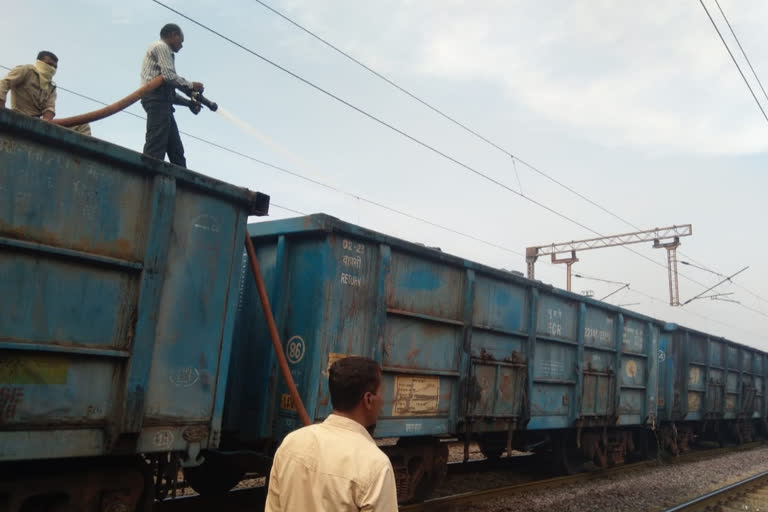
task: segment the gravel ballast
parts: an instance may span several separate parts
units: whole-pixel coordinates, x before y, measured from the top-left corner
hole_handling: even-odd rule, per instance
[[[528,511],[536,512],[543,511],[583,512],[590,511],[641,512],[661,510],[768,469],[768,448],[761,448],[724,455],[701,461],[686,463],[668,463],[634,472],[612,475],[559,488],[506,497],[490,498],[486,503],[463,505],[460,509],[477,512]]]

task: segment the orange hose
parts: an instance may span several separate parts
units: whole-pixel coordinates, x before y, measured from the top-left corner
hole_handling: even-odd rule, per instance
[[[289,368],[279,336],[260,269],[256,256],[254,247],[250,237],[246,229],[246,247],[249,258],[266,319],[273,346],[277,357],[281,372],[293,401],[296,406],[300,419],[305,426],[310,425],[311,421],[308,415],[297,389]]]
[[[164,80],[162,76],[158,76],[135,91],[130,95],[117,102],[97,110],[87,113],[75,116],[53,120],[52,122],[63,127],[70,127],[99,120],[112,115],[126,108],[142,98],[146,94],[156,89],[162,85]]]

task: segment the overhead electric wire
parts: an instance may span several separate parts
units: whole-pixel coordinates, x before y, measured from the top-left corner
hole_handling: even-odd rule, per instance
[[[742,328],[723,321],[717,320],[711,317],[694,311],[688,308],[674,308],[675,311],[682,311],[706,321],[715,323],[733,330],[741,331],[745,333],[748,333],[753,336],[760,336],[762,335],[747,329]],[[628,288],[628,291],[644,296],[653,302],[660,302],[668,306],[669,306],[668,302],[652,296],[635,288]]]
[[[533,171],[584,200],[608,214],[639,231],[642,229],[635,225],[563,183],[531,164],[523,160],[509,150],[460,121],[415,94],[351,55],[327,40],[261,0],[253,0],[256,2],[348,59],[384,81],[437,114],[513,159],[513,164],[518,161]]]
[[[752,308],[743,304],[744,303],[739,303],[740,306],[748,310],[761,315],[768,318],[768,314],[759,310],[755,309]]]
[[[751,71],[760,88],[767,101],[768,99],[768,94],[765,89],[749,58],[731,24],[720,4],[718,0],[714,0],[733,37],[737,44]],[[754,297],[764,302],[768,303],[768,300],[753,292],[744,286],[734,282],[733,284],[752,295]],[[768,316],[766,313],[756,310],[754,311],[764,316]]]
[[[768,94],[762,84],[762,83],[744,49],[729,20],[723,10],[718,0],[714,0],[719,10],[739,48],[741,52],[749,66],[755,79],[759,85],[763,93],[768,101]]]
[[[515,162],[518,161],[535,172],[627,225],[639,231],[640,227],[604,207],[598,203],[569,186],[563,183],[529,163],[521,159],[509,150],[473,129],[417,95],[348,53],[308,28],[299,23],[287,15],[261,0],[254,1],[333,50],[347,59],[361,67],[388,84],[447,120],[511,158],[520,191],[520,196],[524,195],[520,179]],[[682,277],[706,289],[706,284],[699,282],[683,273],[677,273]],[[666,268],[664,264],[657,262],[659,266]],[[690,256],[685,256],[692,260]]]
[[[194,135],[181,131],[181,134],[234,154],[297,177],[354,197],[358,199],[425,223],[505,251],[522,256],[521,253],[497,244],[458,231],[384,205],[345,191],[280,167],[260,160],[235,150]],[[99,104],[107,105],[102,101],[72,90],[57,86],[61,90]],[[689,310],[685,310],[690,313],[703,319],[715,322],[730,328],[735,327]],[[635,289],[627,288],[652,300],[664,303],[665,301]],[[272,203],[275,207],[301,215],[305,215],[303,212]],[[121,112],[143,120],[147,120],[143,116],[125,110]],[[1,68],[8,69],[12,68],[0,64]],[[760,311],[751,310],[757,313],[766,315]],[[593,230],[586,228],[595,233],[602,236]],[[644,255],[636,253],[647,259]]]
[[[157,0],[152,1],[157,4],[211,33],[284,72],[316,90],[352,109],[364,116],[399,134],[417,144],[454,163],[472,173],[479,176],[561,218],[598,236],[605,236],[599,232],[568,216],[514,189],[492,177],[424,142],[390,123],[385,121],[329,91],[309,80],[221,33],[201,22]],[[662,268],[667,269],[666,265],[629,247],[622,247]],[[707,285],[683,275],[687,279],[705,288]],[[518,160],[525,164],[522,160]]]
[[[709,269],[703,266],[698,265],[691,263],[687,261],[680,260],[679,263],[699,269],[719,276],[720,277],[724,277],[724,275],[718,272]]]
[[[768,117],[762,105],[755,94],[749,82],[746,78],[741,68],[727,43],[724,38],[719,28],[710,13],[703,0],[699,0],[713,26],[731,58],[748,89],[754,99],[764,118],[768,123]]]
[[[629,289],[630,288],[630,284],[625,284],[622,286],[614,291],[599,299],[600,301],[604,301],[608,298],[617,293],[625,289]]]
[[[764,298],[752,291],[748,288],[736,282],[735,280],[731,279],[731,284],[745,291],[754,297],[764,302],[768,303],[768,299]],[[680,263],[712,273],[721,277],[724,277],[724,274],[714,270],[705,267],[700,265],[695,265],[685,261],[680,261]],[[697,260],[691,260],[695,262]]]
[[[339,193],[391,212],[461,236],[518,256],[524,256],[524,254],[515,250],[474,236],[437,223],[384,204],[357,194],[326,183],[274,164],[261,160],[252,156],[191,134],[184,132],[180,132],[189,137],[206,143],[212,146],[245,158],[260,164]]]
[[[444,230],[479,242],[492,247],[524,257],[523,254],[508,248],[433,222],[397,209],[392,208],[378,202],[370,200],[361,196],[298,173],[259,159],[241,152],[184,131],[180,131],[181,134],[209,145],[216,148],[247,159],[325,188],[354,198],[381,208]],[[106,105],[105,102],[78,92],[58,86],[58,88],[69,93],[96,103]],[[301,215],[306,215],[306,213],[271,202],[272,206]],[[610,283],[625,284],[620,282],[585,276],[577,273],[577,277]],[[126,110],[121,112],[146,121],[145,117]],[[562,266],[548,263],[552,266],[564,270]],[[661,301],[661,299],[654,298],[653,300]],[[648,297],[652,296],[644,294]]]
[[[575,273],[574,272],[573,277],[602,282],[610,284],[627,285],[630,283],[621,282],[617,281],[609,280],[587,276],[579,273]]]
[[[734,277],[739,274],[747,270],[750,267],[748,266],[729,276],[725,277],[719,282],[697,295],[690,299],[684,302],[683,305],[686,305],[695,300],[699,298],[708,292],[726,282],[730,281]]]
[[[293,77],[298,80],[387,128],[478,176],[546,210],[555,215],[599,236],[603,236],[601,234],[578,221],[518,191],[498,180],[484,173],[408,133],[392,124],[372,114],[283,66],[219,32],[187,15],[157,0],[152,1],[156,3],[230,43],[236,46]]]
[[[260,164],[339,193],[349,196],[353,198],[400,215],[461,236],[518,256],[525,256],[522,252],[500,245],[437,223],[370,199],[355,193],[344,190],[340,188],[262,160],[228,147],[181,130],[180,134],[207,144],[211,146],[250,160]],[[105,102],[72,90],[57,86],[61,90],[96,103],[107,105]],[[307,214],[296,210],[271,203],[273,206],[302,215]],[[126,110],[121,112],[146,121],[145,117]],[[1,68],[10,69],[5,66],[0,65]]]
[[[304,216],[308,215],[307,213],[296,210],[288,207],[282,206],[273,202],[270,201],[270,206],[272,207],[276,207],[280,209],[300,215]]]
[[[57,89],[93,102],[104,105],[108,105],[107,103],[97,99],[67,88],[62,87],[57,84]],[[229,149],[197,136],[190,134],[186,132],[180,131],[180,133],[191,138],[201,141],[224,150],[229,150]],[[270,200],[270,206],[301,215],[307,215],[306,213],[284,206],[275,203]],[[121,112],[139,119],[146,121],[146,118],[140,115],[125,109],[121,111]],[[12,69],[0,64],[0,67],[8,70]]]
[[[764,302],[768,303],[768,299],[765,298],[755,293],[749,289],[740,284],[735,281],[733,281],[733,285],[745,291],[757,299]]]

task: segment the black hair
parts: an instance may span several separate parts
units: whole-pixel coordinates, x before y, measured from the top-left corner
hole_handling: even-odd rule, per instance
[[[355,356],[351,356],[335,361],[329,370],[329,388],[331,403],[334,409],[343,412],[348,412],[355,408],[362,399],[366,392],[376,393],[381,381],[381,368],[376,362],[368,358]]]
[[[53,61],[58,62],[58,57],[53,53],[49,51],[40,51],[37,56],[37,60],[42,60],[47,57],[51,58]]]
[[[170,23],[163,26],[160,32],[160,37],[164,39],[165,38],[171,36],[175,34],[181,34],[181,29],[177,24]]]

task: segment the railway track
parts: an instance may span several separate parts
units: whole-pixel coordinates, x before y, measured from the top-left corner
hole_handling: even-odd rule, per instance
[[[611,475],[640,470],[657,464],[656,460],[652,460],[619,466],[614,468],[581,473],[574,475],[551,478],[471,492],[431,499],[420,503],[416,503],[400,507],[400,512],[418,512],[454,510],[460,510],[460,507],[472,503],[481,502],[490,498],[543,490],[554,488],[605,477]]]
[[[403,512],[416,512],[461,510],[462,506],[472,503],[482,502],[490,498],[505,496],[560,487],[603,478],[614,475],[638,471],[661,464],[673,464],[690,463],[720,456],[729,453],[747,450],[763,446],[763,441],[738,446],[687,452],[677,457],[657,459],[622,465],[616,467],[585,472],[573,475],[544,479],[430,499],[423,502],[401,506],[399,510]],[[239,512],[257,512],[262,510],[264,499],[264,487],[255,487],[234,490],[221,497],[188,496],[165,500],[154,505],[153,512],[203,512],[216,511]],[[682,510],[703,510],[705,509],[671,509],[667,512]],[[472,465],[476,468],[483,467],[477,463],[485,461],[477,461]],[[766,481],[768,486],[768,473],[766,473]],[[460,472],[457,464],[455,471]],[[493,465],[499,465],[499,460]]]
[[[727,510],[740,511],[768,511],[768,471],[755,475],[751,477],[706,494],[689,501],[665,510],[664,512],[695,512]]]

